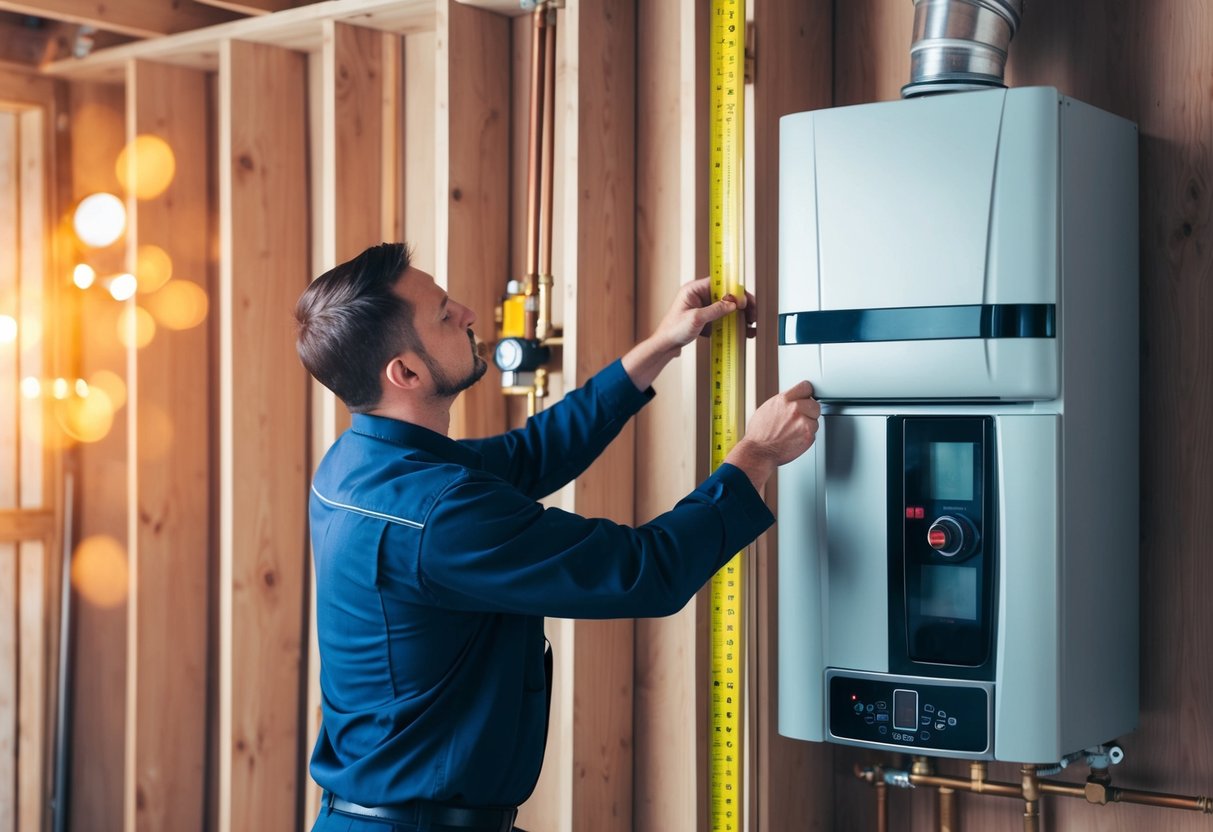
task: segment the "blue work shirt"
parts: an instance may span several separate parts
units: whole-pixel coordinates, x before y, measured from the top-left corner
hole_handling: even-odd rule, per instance
[[[487,439],[458,441],[406,422],[359,413],[325,456],[315,475],[309,509],[315,562],[323,721],[310,766],[314,781],[340,798],[371,807],[422,799],[485,807],[519,805],[530,795],[541,771],[547,714],[543,617],[596,618],[663,616],[677,612],[717,570],[775,520],[742,471],[726,464],[670,511],[637,528],[580,516],[537,502],[584,471],[653,393],[638,391],[618,361],[518,430]]]

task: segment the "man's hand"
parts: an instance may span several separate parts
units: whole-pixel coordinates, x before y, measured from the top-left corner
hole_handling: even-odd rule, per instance
[[[815,441],[821,410],[820,404],[812,398],[813,390],[810,382],[802,381],[786,391],[775,395],[759,406],[749,421],[745,435],[727,455],[725,461],[736,466],[746,474],[759,491],[777,467],[795,459],[809,449]]]
[[[744,309],[747,338],[756,335],[756,308],[753,296],[748,291],[740,302],[730,294],[715,303],[711,303],[709,278],[703,278],[681,286],[670,308],[652,335],[634,347],[622,359],[624,369],[639,390],[647,389],[667,363],[679,354],[682,348],[699,336],[709,334],[711,323],[738,309]]]
[[[744,310],[747,337],[755,337],[757,313],[753,295],[747,291],[741,301],[729,293],[717,302],[711,302],[710,278],[702,278],[682,286],[670,308],[658,326],[652,338],[668,345],[669,349],[679,350],[699,336],[708,336],[711,323],[738,309]]]

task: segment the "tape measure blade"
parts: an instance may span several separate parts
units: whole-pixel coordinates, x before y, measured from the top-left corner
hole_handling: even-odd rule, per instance
[[[714,301],[727,294],[744,299],[743,173],[745,0],[711,0],[710,89],[709,263]],[[744,552],[736,554],[711,580],[710,599],[711,642],[709,711],[711,736],[709,742],[709,781],[711,826],[714,832],[740,832],[744,819],[743,785],[744,643]],[[711,468],[717,469],[744,432],[744,363],[740,353],[744,340],[744,314],[734,313],[712,325],[710,355],[711,387]]]

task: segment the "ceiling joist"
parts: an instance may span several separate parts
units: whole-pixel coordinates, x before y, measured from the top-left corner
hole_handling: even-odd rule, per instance
[[[100,30],[108,30],[138,37],[154,37],[201,28],[234,20],[241,16],[231,11],[187,0],[123,0],[117,3],[106,0],[0,0],[0,10],[36,17],[92,26]]]

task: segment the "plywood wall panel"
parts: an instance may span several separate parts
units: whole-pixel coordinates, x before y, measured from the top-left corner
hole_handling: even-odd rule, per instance
[[[308,379],[295,354],[290,312],[307,283],[309,272],[306,135],[306,68],[303,54],[264,45],[228,41],[221,50],[219,179],[221,211],[220,326],[220,740],[219,829],[288,829],[296,827],[302,738],[299,734],[306,562],[307,428]]]
[[[133,481],[130,521],[132,592],[129,602],[129,663],[126,790],[128,829],[203,829],[205,794],[207,706],[208,604],[212,545],[210,491],[210,342],[204,316],[183,330],[165,325],[172,315],[188,312],[172,299],[182,287],[209,300],[210,244],[206,209],[210,159],[205,72],[136,61],[127,68],[128,142],[154,137],[167,144],[176,161],[171,181],[162,193],[127,200],[132,218],[127,240],[132,254],[155,245],[172,259],[172,278],[160,288],[136,296],[136,303],[160,314],[156,335],[145,348],[131,352],[129,468]],[[146,153],[131,152],[127,174],[136,191],[149,186],[154,170]],[[135,274],[154,286],[151,274]]]
[[[438,0],[436,55],[435,233],[436,239],[435,278],[453,298],[470,307],[479,318],[473,327],[483,340],[493,340],[493,310],[503,292],[508,278],[510,65],[509,19],[450,0]],[[498,386],[482,383],[463,393],[452,408],[451,436],[472,437],[491,435],[505,429],[505,402]]]

